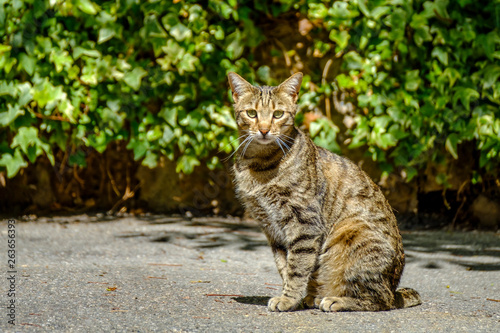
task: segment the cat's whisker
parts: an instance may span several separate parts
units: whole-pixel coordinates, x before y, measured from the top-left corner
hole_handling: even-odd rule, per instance
[[[248,147],[255,137],[254,135],[253,135],[249,137],[250,139],[246,144],[241,155],[241,157],[245,157],[244,156]]]
[[[240,143],[236,149],[226,158],[222,161],[225,162],[229,160],[229,159],[233,157],[236,152],[238,152],[238,151],[241,147],[243,145],[249,140],[251,141],[254,138],[248,134],[244,141]]]
[[[283,137],[287,139],[286,141],[290,143],[290,140],[293,145],[293,143],[295,140],[295,139],[291,137],[284,134],[281,134],[278,136],[284,140],[282,137]]]
[[[293,145],[294,141],[293,139],[286,137],[285,137],[281,134],[277,136],[283,141],[286,142],[291,145]]]
[[[284,140],[278,137],[277,139],[283,143],[283,144],[287,149],[289,151],[292,149],[286,144]]]
[[[285,145],[290,152],[291,147],[294,143],[294,141],[290,142],[290,141],[284,138],[279,135],[278,137],[283,144],[285,144]]]
[[[295,139],[294,138],[287,135],[283,133],[280,133],[280,137],[281,136],[285,137],[294,141]]]
[[[281,144],[281,143],[279,142],[283,140],[279,139],[279,137],[276,137],[276,140],[275,140],[278,144],[282,151],[285,157],[286,157],[286,153]],[[284,145],[284,142],[283,143]]]
[[[221,153],[228,145],[232,145],[235,141],[239,140],[246,136],[248,136],[251,134],[244,134],[239,137],[233,140],[227,144],[218,151],[218,153]]]

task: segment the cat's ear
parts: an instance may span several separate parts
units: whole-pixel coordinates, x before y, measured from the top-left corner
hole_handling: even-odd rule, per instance
[[[300,71],[290,77],[278,86],[279,91],[288,95],[293,99],[294,103],[297,101],[302,81],[303,75]]]
[[[246,93],[248,93],[252,91],[253,87],[250,83],[237,74],[233,72],[229,72],[228,75],[228,79],[232,92],[233,99],[235,103],[237,103],[239,98],[240,97]]]

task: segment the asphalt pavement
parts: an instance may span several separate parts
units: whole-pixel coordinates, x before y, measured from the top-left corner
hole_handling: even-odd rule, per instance
[[[324,313],[316,309],[282,313],[267,312],[266,304],[269,298],[280,294],[281,281],[265,238],[256,224],[229,218],[214,218],[186,219],[164,216],[114,217],[81,215],[66,217],[39,218],[29,222],[16,221],[10,235],[8,220],[0,222],[0,244],[3,254],[2,304],[6,305],[0,320],[0,332],[111,332],[396,332],[500,332],[500,233],[472,232],[417,231],[403,232],[407,262],[400,286],[413,288],[420,292],[424,304],[417,307],[383,312]],[[15,264],[9,268],[9,255],[14,254]],[[7,252],[13,242],[15,252]]]

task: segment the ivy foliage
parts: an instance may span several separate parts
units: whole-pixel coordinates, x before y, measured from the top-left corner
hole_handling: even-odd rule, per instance
[[[251,56],[242,57],[244,50],[253,47],[262,40],[262,33],[253,25],[249,9],[236,10],[236,1],[209,1],[205,9],[194,1],[190,2],[165,0],[157,1],[120,0],[116,1],[63,0],[13,0],[0,2],[0,90],[0,164],[11,178],[41,155],[46,155],[54,165],[54,149],[60,149],[69,153],[69,163],[85,167],[85,159],[77,148],[83,145],[102,153],[112,141],[124,140],[136,159],[151,167],[156,166],[160,154],[172,159],[179,157],[177,170],[188,173],[213,151],[222,148],[231,152],[236,126],[227,100],[226,71],[237,71],[249,76],[255,75],[250,67]],[[209,160],[209,167],[215,167],[218,162],[217,158]]]
[[[342,60],[339,74],[334,81],[322,80],[321,73],[307,73],[304,81],[309,90],[301,97],[301,106],[305,111],[321,104],[322,97],[330,98],[336,92],[345,92],[356,107],[355,123],[349,134],[350,148],[365,147],[386,173],[402,170],[409,182],[427,162],[442,163],[459,157],[459,146],[467,141],[474,144],[479,156],[478,168],[493,172],[500,166],[500,0],[436,0],[432,1],[412,0],[293,1],[287,0],[263,1],[210,0],[206,1],[136,0],[95,1],[91,0],[2,0],[0,4],[0,167],[11,178],[43,154],[54,165],[54,150],[67,151],[69,164],[85,167],[86,161],[77,147],[86,146],[102,153],[112,141],[126,141],[136,160],[149,167],[156,166],[160,155],[177,160],[177,171],[188,173],[219,149],[231,153],[237,139],[226,80],[227,72],[234,71],[249,79],[272,82],[267,64],[258,62],[251,51],[266,41],[266,31],[259,27],[263,21],[292,13],[311,22],[315,58],[330,57]],[[339,130],[328,118],[320,118],[308,128],[316,142],[333,150],[340,149],[335,139]],[[215,156],[206,162],[211,169],[220,164]],[[313,90],[308,81],[318,83]],[[440,181],[446,185],[446,175]]]
[[[400,169],[408,182],[428,163],[444,164],[451,159],[459,159],[459,145],[468,142],[473,143],[478,153],[469,163],[474,164],[474,158],[479,158],[473,169],[497,174],[500,162],[500,1],[444,0],[424,1],[420,0],[406,1],[371,1],[359,0],[330,2],[318,1],[309,1],[298,9],[317,26],[328,33],[329,41],[317,41],[317,50],[323,52],[331,50],[342,59],[341,72],[334,82],[324,84],[321,88],[328,96],[333,91],[351,92],[354,97],[352,101],[357,107],[354,129],[350,133],[350,148],[366,146],[372,157],[387,174]],[[437,176],[437,182],[447,187],[447,174]],[[480,174],[475,171],[472,182],[480,181]]]

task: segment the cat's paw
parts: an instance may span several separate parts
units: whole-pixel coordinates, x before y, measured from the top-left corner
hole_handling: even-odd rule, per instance
[[[303,301],[304,308],[308,308],[310,309],[314,308],[318,308],[319,304],[319,299],[313,296],[309,295],[305,297]]]
[[[321,300],[321,301],[319,305],[319,309],[325,312],[333,312],[342,311],[344,307],[344,303],[342,298],[338,297],[326,297]]]
[[[270,299],[268,305],[268,309],[269,311],[278,312],[291,311],[295,309],[298,305],[300,302],[295,299],[289,297],[283,296],[279,296],[281,297],[274,297]]]

